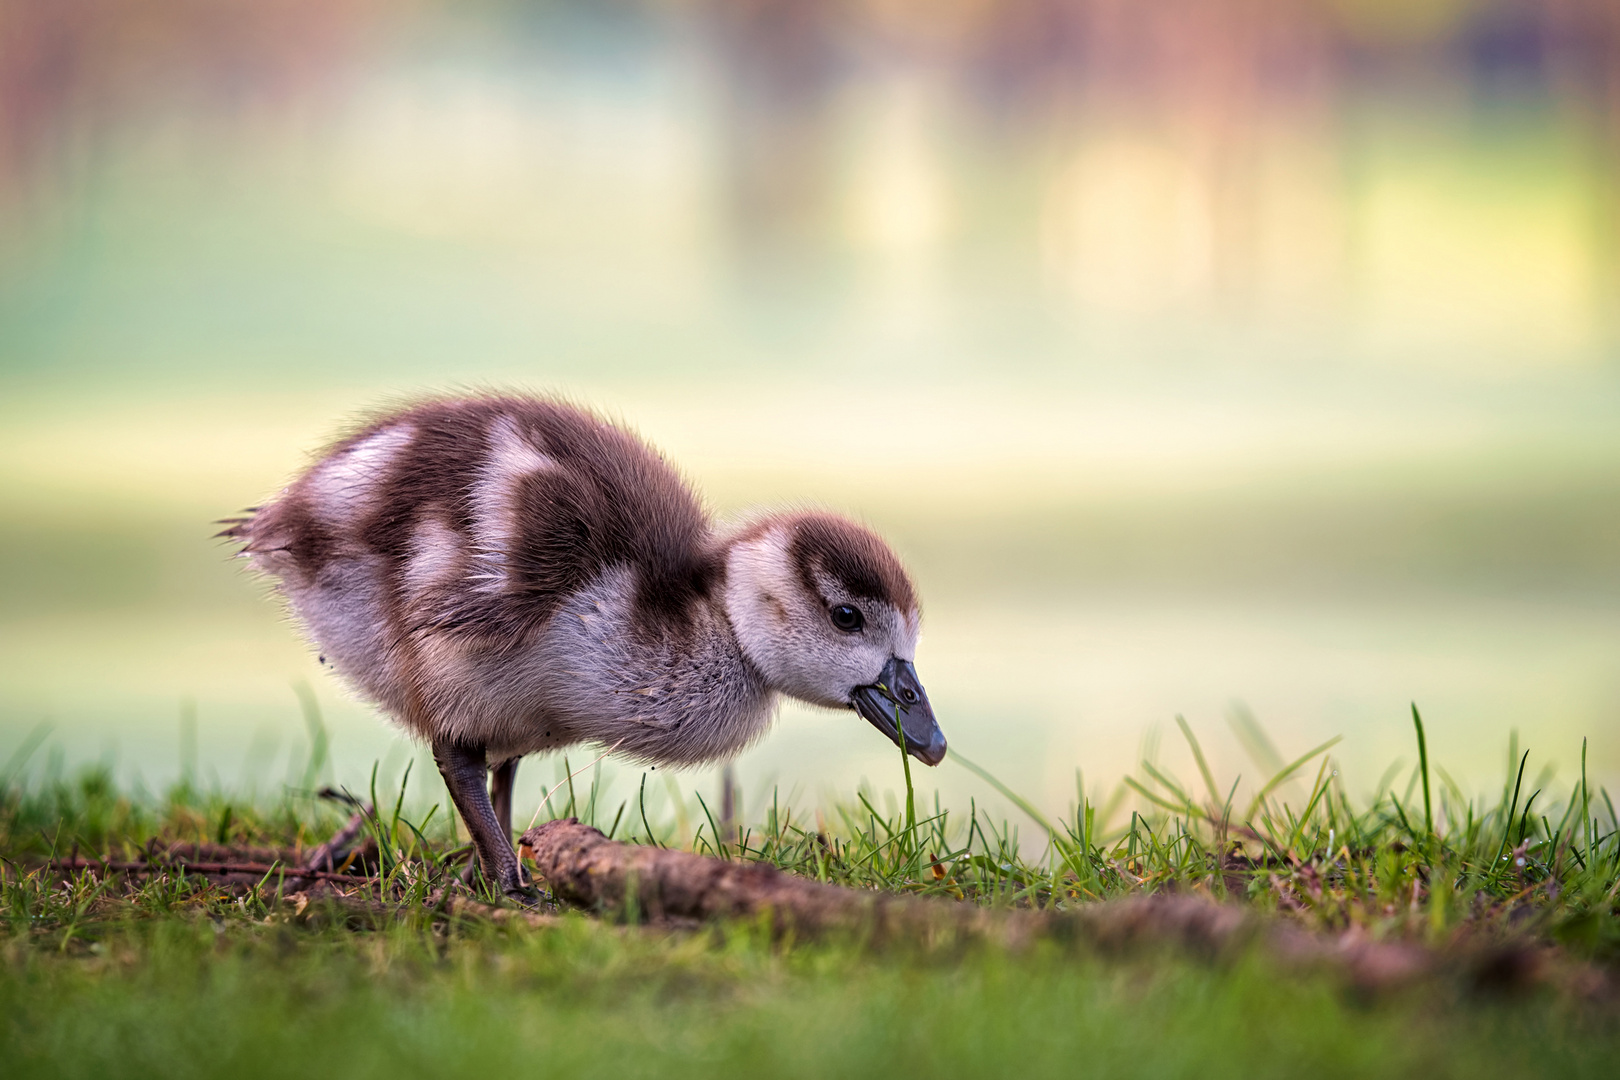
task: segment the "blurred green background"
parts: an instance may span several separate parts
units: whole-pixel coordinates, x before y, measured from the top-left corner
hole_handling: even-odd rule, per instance
[[[954,747],[1053,809],[1073,798],[1076,770],[1108,789],[1147,752],[1190,772],[1171,718],[1186,714],[1224,777],[1255,772],[1223,718],[1249,707],[1288,756],[1342,732],[1338,761],[1357,792],[1412,750],[1408,702],[1424,707],[1432,756],[1474,790],[1498,783],[1510,731],[1570,776],[1585,736],[1597,780],[1620,779],[1620,15],[1612,0],[934,0],[384,3],[379,0],[0,0],[0,760],[44,720],[58,762],[104,761],[156,788],[195,762],[205,780],[272,792],[298,773],[309,743],[294,687],[308,684],[333,730],[334,776],[360,783],[378,759],[393,776],[416,751],[326,676],[208,524],[274,492],[353,411],[425,391],[498,386],[557,390],[622,418],[664,449],[720,509],[815,500],[863,517],[892,537],[912,566],[927,603],[921,671]],[[899,783],[895,756],[854,716],[787,709],[776,733],[737,763],[745,801]],[[924,779],[960,805],[985,787],[950,762]],[[529,799],[550,763],[522,773]]]

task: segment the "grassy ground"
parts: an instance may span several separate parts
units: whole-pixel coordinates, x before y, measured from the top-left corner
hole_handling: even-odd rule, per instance
[[[575,913],[547,928],[435,917],[420,902],[452,877],[463,853],[439,811],[405,815],[400,792],[369,822],[369,844],[350,869],[378,879],[364,891],[381,915],[343,920],[297,917],[273,887],[171,870],[138,878],[51,866],[73,852],[127,861],[177,842],[253,858],[293,857],[336,825],[343,813],[291,792],[279,805],[244,805],[182,785],[157,799],[119,793],[102,773],[1,780],[0,1057],[8,1075],[255,1075],[338,1068],[348,1075],[476,1075],[503,1069],[585,1076],[723,1074],[874,1076],[912,1070],[944,1075],[1611,1075],[1620,1047],[1613,970],[1620,953],[1620,841],[1607,795],[1578,781],[1558,799],[1512,769],[1499,799],[1469,801],[1424,761],[1405,787],[1353,807],[1321,752],[1275,770],[1279,781],[1239,806],[1201,769],[1206,796],[1148,766],[1129,782],[1151,813],[1109,826],[1110,808],[1082,806],[1050,828],[1041,851],[1020,850],[1007,826],[909,807],[884,815],[865,797],[802,820],[780,806],[732,842],[695,800],[686,846],[759,860],[842,884],[913,891],[993,906],[1065,907],[1154,891],[1201,892],[1318,930],[1421,944],[1444,956],[1521,955],[1558,977],[1483,983],[1468,962],[1412,985],[1367,995],[1330,969],[1300,969],[1254,949],[1195,957],[1169,943],[1126,950],[1045,940],[1015,952],[988,945],[872,948],[859,941],[780,942],[745,924],[684,931],[628,925],[622,913]],[[676,843],[678,825],[629,807],[601,816],[600,826],[641,842]],[[1298,809],[1273,797],[1284,776],[1316,777]],[[596,811],[585,784],[554,805],[559,813]]]

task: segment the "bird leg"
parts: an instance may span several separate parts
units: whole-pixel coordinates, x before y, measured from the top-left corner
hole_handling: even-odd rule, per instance
[[[516,771],[519,761],[516,756],[502,761],[491,770],[490,795],[493,809],[502,835],[510,842],[512,831],[512,802]]]
[[[509,841],[511,837],[511,807],[516,768],[519,760],[515,757],[503,761],[490,771],[491,782],[489,792],[490,800],[497,824],[498,833]],[[473,882],[479,861],[474,859],[468,861],[460,876],[463,883],[469,885]]]
[[[491,770],[490,798],[500,834],[510,840],[511,834],[511,811],[515,774],[519,759],[515,757],[503,761]],[[461,880],[468,885],[472,883],[477,863],[470,860],[462,873]]]
[[[446,740],[433,742],[433,752],[454,804],[468,831],[486,878],[500,887],[507,896],[525,900],[533,899],[533,893],[526,887],[511,840],[509,825],[503,830],[485,785],[488,772],[484,748]],[[509,794],[506,800],[508,817],[510,812]]]

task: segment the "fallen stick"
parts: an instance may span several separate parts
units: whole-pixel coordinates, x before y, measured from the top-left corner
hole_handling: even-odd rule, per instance
[[[1083,936],[1101,946],[1170,940],[1208,952],[1220,951],[1253,935],[1257,924],[1242,910],[1189,896],[1150,896],[1059,911],[991,909],[965,903],[834,886],[788,874],[762,862],[731,861],[679,851],[612,841],[595,829],[569,819],[550,822],[524,833],[519,843],[555,896],[590,909],[626,912],[654,922],[766,919],[775,932],[814,935],[833,930],[851,930],[882,939],[900,937],[928,941],[978,937],[1017,947],[1037,936]]]
[[[148,863],[169,862],[219,862],[299,865],[303,861],[300,852],[294,847],[261,847],[219,844],[202,841],[176,841],[161,846],[153,840],[139,854],[139,859]]]
[[[314,870],[324,869],[329,872],[334,870],[334,857],[348,847],[360,834],[367,819],[375,813],[375,808],[371,803],[367,803],[355,812],[345,824],[325,842],[313,849],[303,863],[304,868]]]
[[[837,887],[790,875],[764,863],[728,860],[610,840],[597,830],[566,818],[525,831],[520,846],[556,897],[591,910],[620,912],[634,919],[670,923],[735,919],[767,922],[775,932],[809,936],[846,929],[872,940],[905,939],[929,944],[978,939],[1017,948],[1037,938],[1080,941],[1104,953],[1170,948],[1214,959],[1255,947],[1287,966],[1325,968],[1339,972],[1361,990],[1385,990],[1449,971],[1474,984],[1496,988],[1557,980],[1601,988],[1609,981],[1594,970],[1527,946],[1488,944],[1437,951],[1409,943],[1373,941],[1362,932],[1320,933],[1195,895],[1152,895],[1078,905],[1064,910],[988,909],[965,903]]]
[[[966,929],[978,920],[982,909],[932,904],[894,894],[841,888],[789,875],[761,862],[735,862],[649,846],[619,843],[573,818],[549,821],[522,834],[520,848],[556,896],[589,909],[621,911],[652,922],[695,921],[767,917],[776,931],[816,934],[835,929],[860,929],[883,935],[892,927],[941,930]]]

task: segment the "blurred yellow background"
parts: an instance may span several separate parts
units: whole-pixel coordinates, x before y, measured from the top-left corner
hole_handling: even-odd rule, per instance
[[[298,771],[308,742],[293,686],[308,682],[334,731],[335,776],[351,784],[416,752],[324,674],[208,525],[274,491],[354,411],[426,391],[500,386],[559,391],[623,419],[664,449],[720,509],[814,500],[861,516],[892,537],[915,570],[927,607],[920,667],[952,746],[1053,810],[1075,797],[1075,769],[1106,791],[1147,752],[1190,772],[1172,717],[1186,715],[1224,777],[1255,774],[1224,718],[1249,707],[1289,757],[1335,734],[1351,790],[1370,791],[1396,758],[1413,761],[1409,701],[1424,708],[1432,756],[1474,791],[1500,783],[1510,731],[1570,777],[1586,736],[1595,780],[1620,779],[1620,15],[1612,0],[843,0],[628,0],[434,3],[369,0],[0,0],[0,761],[45,719],[60,762],[112,760],[123,775],[161,788],[189,761],[180,716],[193,708],[203,778],[272,793]],[[900,782],[894,754],[856,717],[788,708],[776,733],[737,764],[746,803]],[[922,780],[954,804],[999,800],[950,762]],[[530,799],[551,763],[522,773]]]

